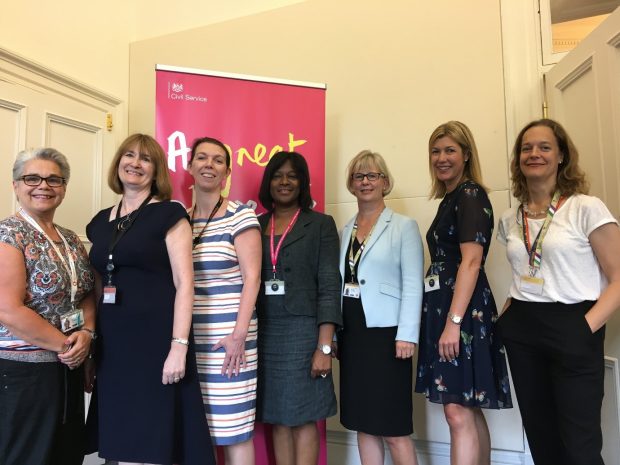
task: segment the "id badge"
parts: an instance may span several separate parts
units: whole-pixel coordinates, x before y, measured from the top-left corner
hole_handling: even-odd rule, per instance
[[[103,303],[106,304],[115,304],[116,302],[116,287],[111,285],[110,285],[103,287]]]
[[[65,333],[72,331],[74,329],[81,327],[84,323],[84,317],[83,310],[78,308],[62,315],[61,314],[60,320],[62,332]]]
[[[543,291],[544,279],[527,275],[522,275],[520,279],[520,291],[538,295],[542,295]]]
[[[265,295],[285,295],[285,282],[281,280],[275,280],[271,280],[265,281]]]
[[[425,292],[429,292],[439,290],[440,286],[439,275],[435,274],[431,275],[430,275],[424,279]]]
[[[360,289],[359,284],[355,283],[345,283],[343,291],[343,296],[358,299],[360,298]]]

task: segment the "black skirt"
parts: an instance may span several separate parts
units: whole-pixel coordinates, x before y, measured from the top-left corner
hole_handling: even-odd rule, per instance
[[[398,327],[368,328],[360,299],[343,297],[343,329],[339,334],[340,384],[340,417],[342,425],[348,429],[373,435],[390,437],[411,435],[413,431],[412,414],[412,358],[404,360],[395,358],[395,339]]]

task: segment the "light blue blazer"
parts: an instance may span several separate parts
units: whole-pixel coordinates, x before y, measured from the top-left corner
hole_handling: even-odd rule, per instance
[[[357,275],[360,288],[363,309],[368,327],[385,327],[398,326],[396,340],[417,343],[419,336],[423,290],[423,264],[424,258],[422,241],[416,221],[385,208],[379,217],[371,236],[360,258]],[[340,257],[340,271],[344,282],[345,268],[348,264],[349,246],[355,218],[354,216],[343,229],[341,240]]]

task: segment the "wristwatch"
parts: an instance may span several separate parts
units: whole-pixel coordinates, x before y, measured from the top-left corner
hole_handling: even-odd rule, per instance
[[[452,322],[453,323],[457,325],[461,325],[462,321],[463,321],[463,317],[456,315],[451,312],[448,312],[448,317]]]
[[[332,351],[332,349],[331,345],[327,344],[320,344],[317,346],[317,350],[319,350],[325,355],[330,355]]]

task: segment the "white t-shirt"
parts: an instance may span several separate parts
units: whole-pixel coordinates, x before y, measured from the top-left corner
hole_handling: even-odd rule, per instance
[[[589,241],[589,235],[597,228],[608,223],[618,223],[602,201],[596,197],[579,194],[570,197],[563,203],[554,216],[542,244],[542,256],[541,267],[536,276],[544,279],[542,295],[522,291],[520,287],[521,277],[529,273],[529,259],[524,243],[520,225],[522,220],[518,205],[504,212],[498,224],[497,239],[506,246],[507,256],[512,268],[512,282],[510,290],[510,296],[523,301],[575,303],[587,300],[596,301],[606,286],[607,282]],[[529,228],[530,244],[534,242],[544,222],[544,219],[527,219]]]

